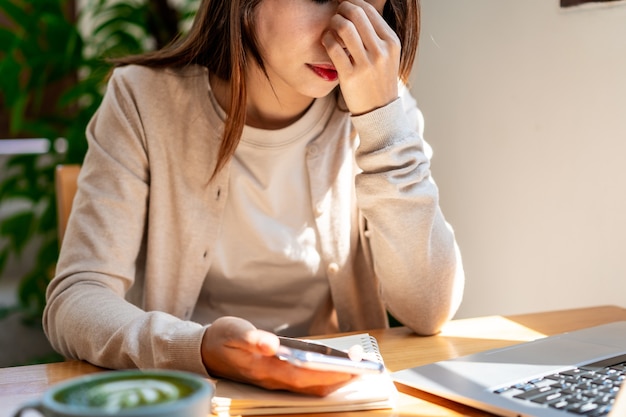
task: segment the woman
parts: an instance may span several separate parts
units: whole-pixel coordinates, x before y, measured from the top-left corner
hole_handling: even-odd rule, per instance
[[[118,60],[104,99],[87,130],[89,146],[54,280],[50,284],[43,326],[53,346],[64,355],[110,368],[173,368],[239,380],[269,388],[323,395],[346,383],[352,375],[299,369],[277,359],[278,334],[298,336],[387,327],[387,311],[418,334],[435,334],[459,307],[464,278],[454,236],[439,209],[437,188],[431,178],[420,113],[405,86],[418,45],[418,0],[203,0],[189,35],[161,51]]]

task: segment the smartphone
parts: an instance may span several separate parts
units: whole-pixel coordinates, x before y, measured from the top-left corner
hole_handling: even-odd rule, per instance
[[[277,357],[287,361],[296,366],[315,370],[341,372],[359,375],[362,374],[378,374],[384,372],[385,366],[381,363],[365,359],[358,361],[353,360],[349,357],[348,353],[322,344],[286,337],[279,337],[281,344],[277,353]]]

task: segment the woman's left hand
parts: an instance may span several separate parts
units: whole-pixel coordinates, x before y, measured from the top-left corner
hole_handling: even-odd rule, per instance
[[[351,113],[355,115],[363,114],[386,105],[398,98],[398,78],[401,44],[397,35],[381,16],[384,0],[339,0],[337,12],[332,18],[327,32],[323,35],[322,42],[338,73],[340,87],[347,106]]]

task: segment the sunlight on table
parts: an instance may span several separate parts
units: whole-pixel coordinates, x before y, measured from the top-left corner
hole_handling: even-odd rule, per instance
[[[525,342],[535,340],[546,336],[546,335],[524,326],[501,316],[482,317],[480,321],[474,319],[463,319],[451,321],[445,325],[441,333],[442,336],[451,337],[463,337],[475,339],[485,338]]]

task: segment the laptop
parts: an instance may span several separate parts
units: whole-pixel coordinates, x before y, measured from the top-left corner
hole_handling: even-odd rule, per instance
[[[534,341],[433,363],[392,373],[392,377],[396,382],[454,401],[501,416],[523,417],[626,416],[626,389],[619,391],[626,376],[626,321],[622,321],[542,338]]]

